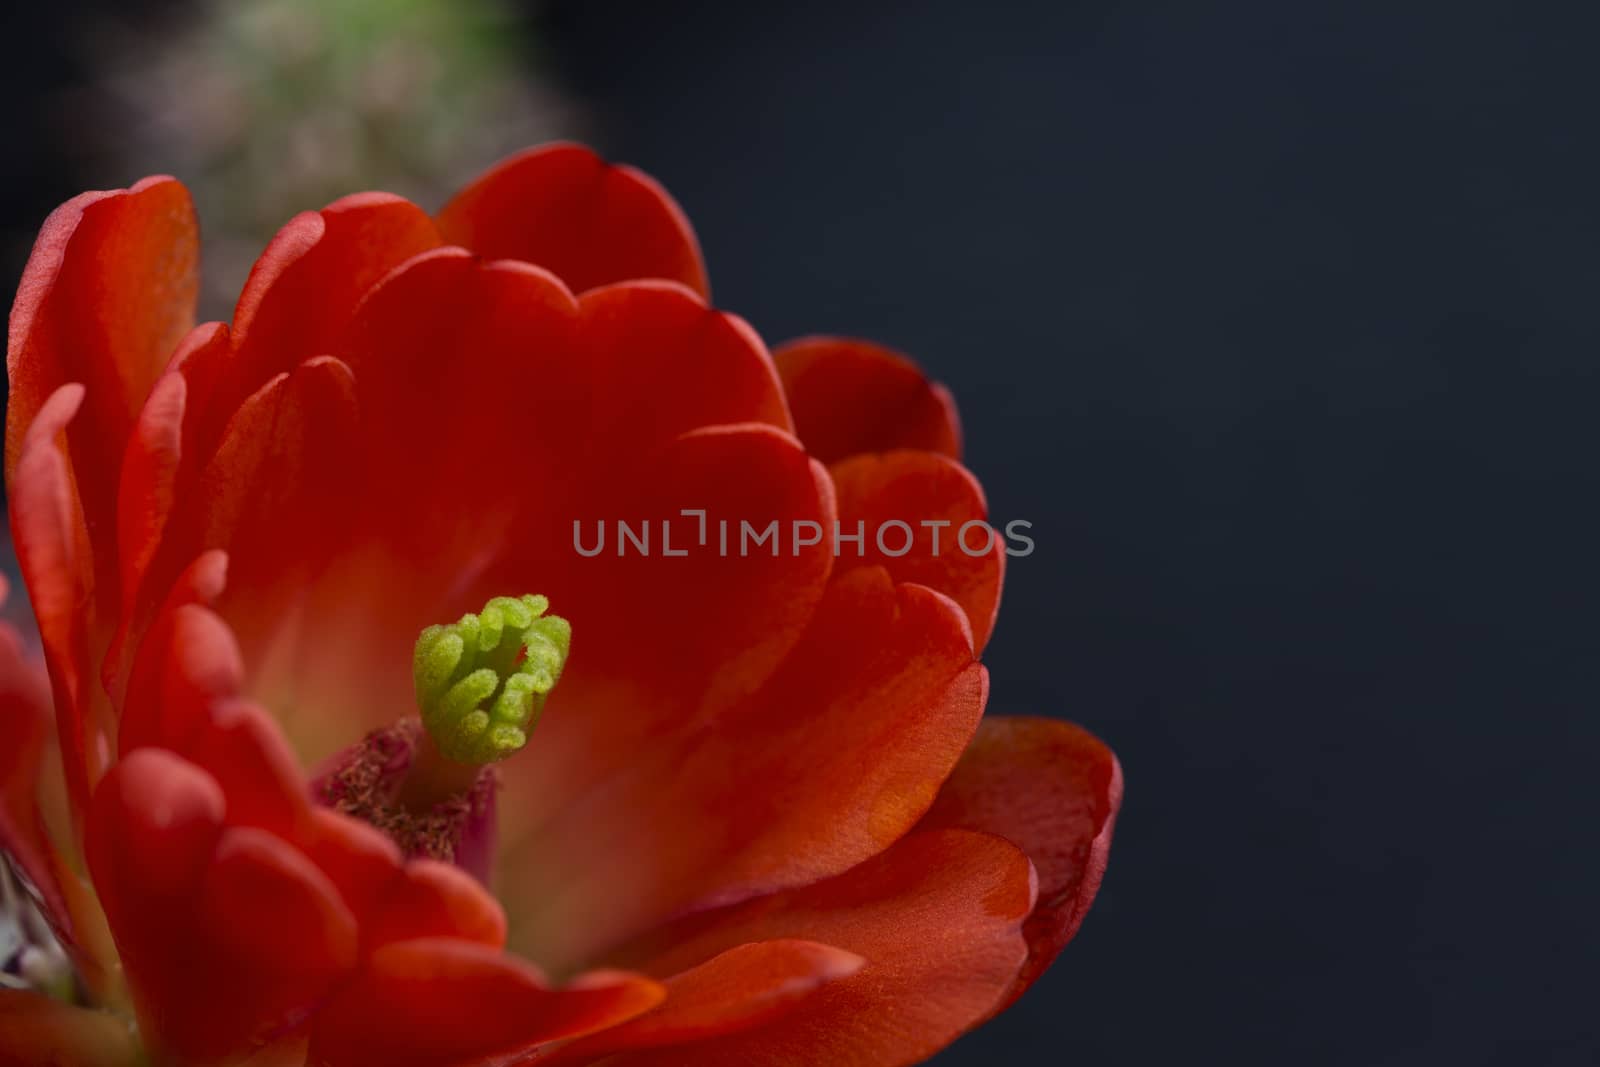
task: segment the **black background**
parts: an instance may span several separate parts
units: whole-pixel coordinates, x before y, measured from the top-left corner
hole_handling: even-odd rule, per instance
[[[543,27],[570,86],[592,106],[599,148],[659,176],[697,223],[719,304],[744,314],[770,342],[813,330],[865,335],[908,350],[954,390],[995,518],[1032,520],[1039,550],[1013,562],[994,644],[992,712],[1061,714],[1089,726],[1120,752],[1129,789],[1103,891],[1077,941],[1016,1009],[940,1057],[936,1063],[1339,1065],[1597,1063],[1597,704],[1594,482],[1600,195],[1600,28],[1591,5],[1355,2],[657,4],[590,1],[558,5]],[[29,96],[61,71],[45,22],[8,38],[5,227],[27,231],[68,194]]]

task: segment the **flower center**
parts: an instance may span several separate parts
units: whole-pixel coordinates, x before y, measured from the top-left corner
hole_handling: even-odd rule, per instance
[[[465,615],[456,623],[424,628],[415,646],[412,675],[423,725],[445,759],[473,766],[500,761],[521,749],[563,667],[570,647],[571,627],[564,618],[544,614],[549,605],[546,597],[529,595],[518,599],[500,596],[489,601],[482,613]]]
[[[494,597],[480,613],[464,615],[458,622],[426,627],[418,637],[413,656],[413,678],[419,716],[373,732],[337,757],[313,784],[314,797],[328,806],[367,821],[390,836],[407,856],[425,856],[458,864],[487,883],[494,842],[494,796],[497,784],[493,765],[522,749],[562,671],[570,646],[571,626],[560,616],[547,615],[546,597]]]

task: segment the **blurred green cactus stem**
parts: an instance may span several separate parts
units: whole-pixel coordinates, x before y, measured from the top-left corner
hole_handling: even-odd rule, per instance
[[[562,617],[546,614],[549,604],[544,596],[526,595],[519,598],[495,597],[478,614],[467,614],[455,623],[430,626],[422,631],[415,645],[413,674],[416,698],[423,726],[444,758],[459,764],[482,766],[510,757],[526,744],[549,694],[559,680],[570,649],[571,625]]]

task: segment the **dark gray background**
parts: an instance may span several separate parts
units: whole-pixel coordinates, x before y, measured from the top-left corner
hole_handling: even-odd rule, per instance
[[[598,146],[661,177],[697,222],[719,304],[741,312],[772,342],[815,329],[867,335],[909,350],[955,391],[994,515],[1034,521],[1039,551],[1014,563],[992,651],[993,711],[1059,714],[1089,725],[1120,752],[1129,787],[1106,885],[1078,940],[1016,1009],[939,1058],[938,1064],[1585,1065],[1597,1062],[1596,677],[1594,462],[1600,266],[1597,22],[1592,5],[1237,0],[1214,3],[585,3],[560,3],[544,22],[549,52],[594,111]],[[65,77],[52,45],[63,8],[8,39],[5,227],[27,231],[73,189],[46,147],[55,131],[27,105],[39,84]]]

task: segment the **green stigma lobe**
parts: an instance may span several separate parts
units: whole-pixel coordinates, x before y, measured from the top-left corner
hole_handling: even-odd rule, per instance
[[[506,758],[523,747],[542,710],[547,696],[558,681],[570,648],[571,626],[563,617],[545,614],[549,604],[544,596],[526,595],[520,598],[495,597],[477,614],[467,614],[455,623],[426,627],[419,636],[414,651],[413,674],[416,698],[423,724],[446,759],[479,766]]]

